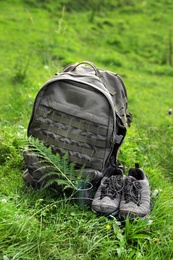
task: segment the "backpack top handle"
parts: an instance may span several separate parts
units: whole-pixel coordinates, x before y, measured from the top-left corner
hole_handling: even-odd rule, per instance
[[[70,70],[73,71],[79,66],[82,65],[87,65],[91,67],[92,67],[95,72],[95,75],[99,77],[101,76],[99,71],[93,63],[88,61],[85,61],[75,64],[75,66]]]

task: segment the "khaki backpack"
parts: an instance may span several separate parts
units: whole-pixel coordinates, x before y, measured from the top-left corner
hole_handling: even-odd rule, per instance
[[[100,180],[107,172],[112,167],[118,167],[117,158],[118,150],[126,134],[128,124],[131,120],[131,116],[127,112],[127,94],[125,86],[120,76],[109,71],[98,68],[92,63],[87,61],[70,65],[64,68],[61,73],[57,74],[43,85],[36,96],[30,121],[28,127],[28,137],[31,136],[44,142],[45,146],[51,147],[53,154],[57,153],[63,156],[66,152],[70,162],[74,162],[77,168],[84,166],[83,179],[89,175],[90,179],[93,183]],[[40,187],[44,183],[40,180],[45,173],[44,169],[41,165],[38,158],[25,150],[24,155],[27,170],[24,175],[25,182],[34,187]]]

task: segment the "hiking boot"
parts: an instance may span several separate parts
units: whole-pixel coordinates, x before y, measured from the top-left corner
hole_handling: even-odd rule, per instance
[[[106,171],[104,175],[104,177],[111,177],[113,175],[123,175],[125,171],[125,168],[123,166],[113,167],[115,166],[110,166]]]
[[[150,213],[150,191],[148,179],[144,172],[141,169],[137,168],[131,168],[129,171],[128,175],[125,179],[125,183],[122,198],[120,204],[120,208],[119,215],[120,219],[129,216],[131,220],[132,219],[136,217],[144,217]]]
[[[100,214],[98,215],[103,215],[107,216],[112,215],[117,215],[119,211],[119,207],[121,196],[121,192],[123,189],[123,175],[113,175],[110,177],[103,177],[103,178],[99,187],[97,191],[93,200],[91,208],[93,212]]]

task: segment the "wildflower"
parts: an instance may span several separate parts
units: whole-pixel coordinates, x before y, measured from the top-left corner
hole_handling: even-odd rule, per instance
[[[158,189],[155,189],[153,193],[153,197],[156,197],[157,196],[159,192]]]
[[[138,254],[138,258],[142,258],[142,255],[139,251]]]
[[[8,201],[4,198],[2,199],[1,200],[2,203],[6,203]]]
[[[45,64],[44,69],[48,70],[50,68],[48,67],[50,66],[46,65]]]
[[[106,229],[110,229],[111,227],[108,223],[106,226]]]
[[[153,222],[154,221],[150,219],[147,221],[148,225],[151,225]]]
[[[157,197],[159,193],[159,190],[157,188],[155,191],[154,189],[153,196],[153,197]]]
[[[154,242],[156,243],[160,243],[160,239],[158,238],[154,238]]]

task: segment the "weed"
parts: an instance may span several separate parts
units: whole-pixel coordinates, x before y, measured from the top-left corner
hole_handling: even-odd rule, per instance
[[[57,152],[56,154],[52,153],[52,148],[50,147],[46,147],[43,142],[42,142],[37,139],[30,137],[28,140],[28,146],[26,152],[26,161],[30,161],[30,157],[33,158],[38,158],[39,161],[38,164],[37,172],[43,172],[42,176],[39,181],[44,183],[44,188],[46,188],[50,186],[52,186],[52,184],[57,184],[62,190],[71,189],[75,191],[77,190],[77,185],[78,181],[82,178],[82,172],[83,168],[76,173],[75,168],[75,164],[73,163],[69,163],[68,154],[66,154],[61,157]],[[34,170],[38,161],[34,160]],[[28,166],[31,167],[31,165]]]

